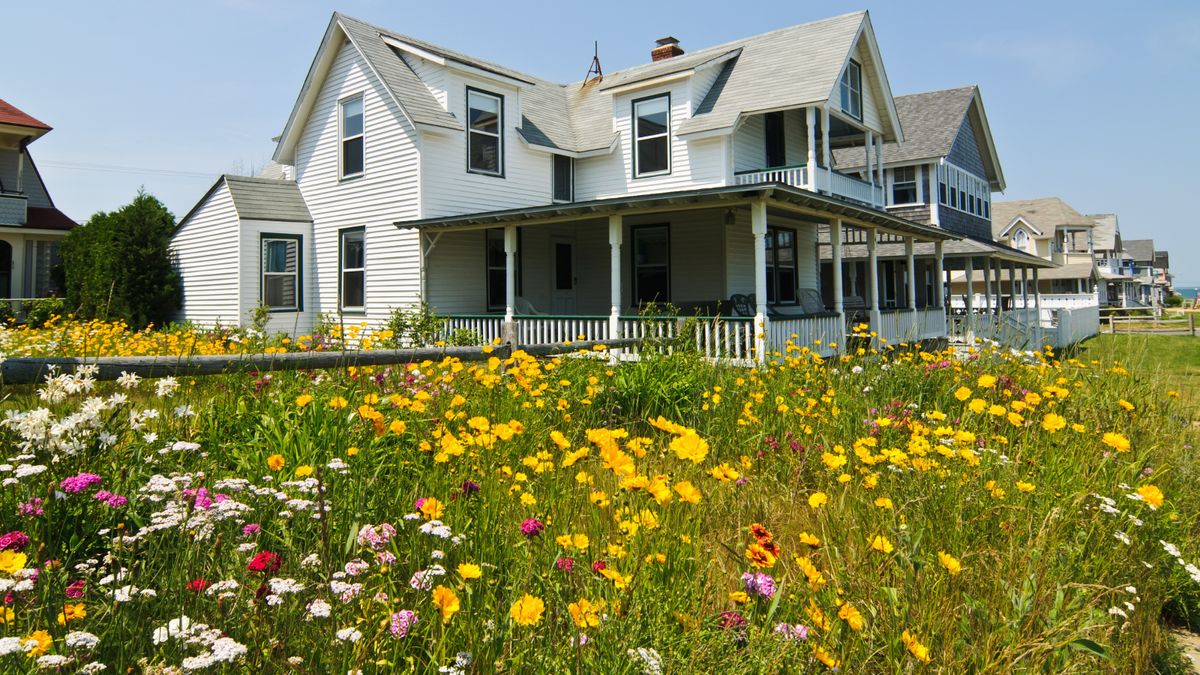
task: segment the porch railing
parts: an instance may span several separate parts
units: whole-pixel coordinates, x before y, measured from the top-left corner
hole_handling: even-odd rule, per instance
[[[462,314],[460,315],[452,315],[446,318],[444,338],[456,337],[460,341],[477,341],[481,344],[488,344],[503,338],[504,316],[482,314],[478,315]]]
[[[874,206],[884,205],[884,191],[882,187],[836,171],[832,171],[824,167],[818,167],[815,173],[815,190]],[[806,189],[813,189],[806,166],[791,166],[739,172],[734,175],[734,184],[743,185],[767,182],[778,182]]]
[[[766,182],[777,182],[797,187],[808,188],[807,166],[794,166],[792,167],[781,167],[756,171],[748,171],[735,174],[735,184],[742,185]]]
[[[767,342],[770,349],[787,355],[789,342],[796,349],[807,348],[823,356],[829,356],[835,352],[833,346],[842,340],[841,333],[840,318],[837,313],[830,312],[825,314],[802,317],[774,319],[769,321]]]
[[[609,339],[608,330],[608,316],[521,316],[516,319],[517,343],[521,345],[552,344],[583,340],[591,341]]]

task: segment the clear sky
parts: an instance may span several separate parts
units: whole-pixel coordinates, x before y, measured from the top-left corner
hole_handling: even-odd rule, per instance
[[[606,72],[645,62],[656,37],[675,35],[685,49],[696,49],[773,29],[865,8],[870,10],[894,95],[979,84],[1009,186],[1002,200],[1057,195],[1083,213],[1117,212],[1125,239],[1154,238],[1157,248],[1170,250],[1177,285],[1200,285],[1200,216],[1191,200],[1200,193],[1200,2],[1073,2],[1012,0],[1003,3],[740,0],[736,2],[615,0],[516,2],[343,0],[336,4],[298,0],[133,1],[47,0],[21,4],[19,29],[10,24],[0,45],[0,97],[55,128],[30,149],[58,207],[78,221],[128,202],[140,186],[162,199],[178,217],[187,212],[220,173],[254,171],[268,160],[333,10],[552,80],[572,83],[584,77],[597,39]]]

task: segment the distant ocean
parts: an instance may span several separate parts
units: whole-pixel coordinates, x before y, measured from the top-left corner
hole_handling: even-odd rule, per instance
[[[1200,293],[1200,287],[1176,287],[1176,292],[1180,294],[1189,301],[1195,299]]]

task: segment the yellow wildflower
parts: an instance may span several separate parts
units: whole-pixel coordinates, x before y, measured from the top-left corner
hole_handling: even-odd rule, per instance
[[[535,625],[541,621],[545,609],[544,602],[539,598],[525,593],[525,595],[512,604],[510,608],[510,616],[518,625],[527,626]]]

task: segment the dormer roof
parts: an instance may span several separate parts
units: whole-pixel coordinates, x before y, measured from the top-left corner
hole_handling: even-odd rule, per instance
[[[1094,221],[1075,210],[1058,197],[1048,197],[1035,199],[998,202],[992,203],[992,226],[994,236],[998,239],[1003,238],[1010,227],[1018,217],[1048,236],[1052,235],[1056,228],[1062,226],[1085,228],[1094,228]]]

